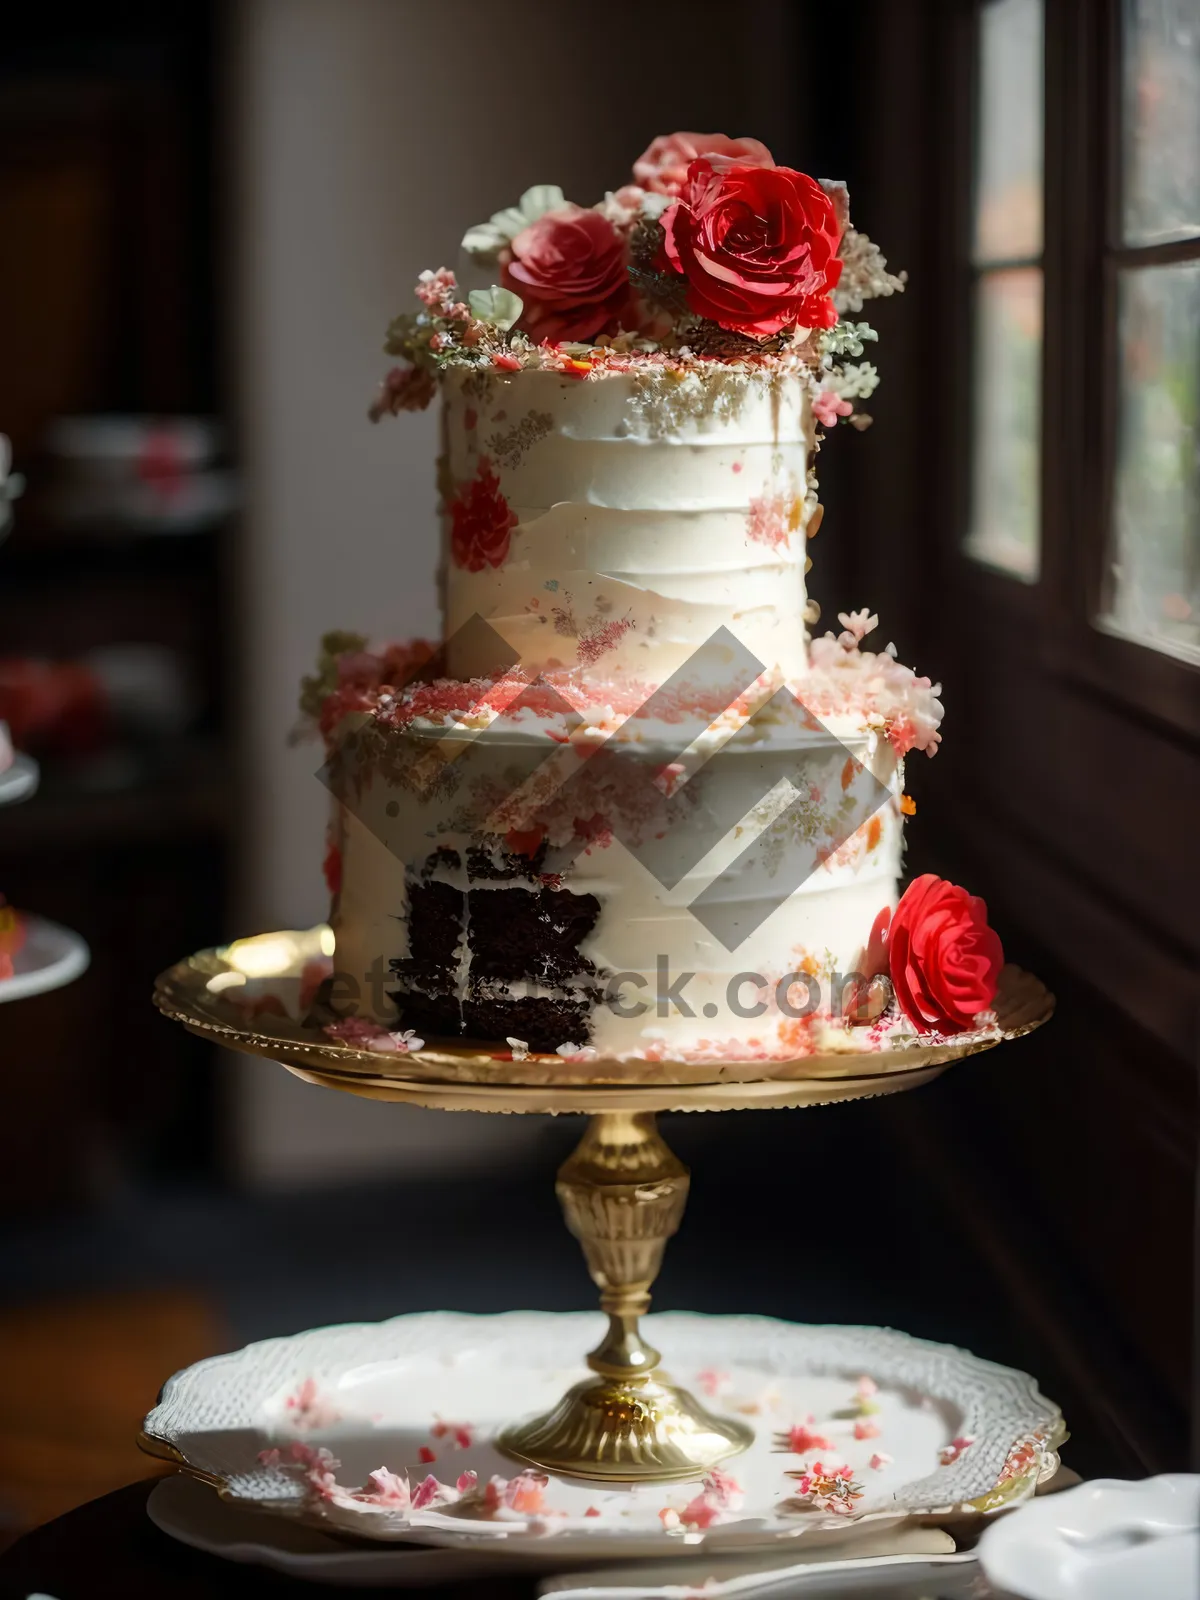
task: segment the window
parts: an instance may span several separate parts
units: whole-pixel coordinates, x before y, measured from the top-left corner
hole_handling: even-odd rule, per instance
[[[907,407],[896,407],[873,447],[884,470],[853,485],[864,554],[895,629],[946,686],[947,727],[936,779],[919,793],[925,863],[978,885],[1002,923],[1021,932],[1166,1046],[1170,1059],[1194,1054],[1200,1013],[1200,858],[1193,845],[1200,805],[1199,470],[1196,453],[1200,380],[1200,81],[1196,55],[1200,0],[950,0],[938,6],[878,8],[890,21],[876,77],[890,132],[864,166],[876,185],[860,204],[912,274],[902,318],[920,312],[906,360]],[[1139,1082],[1157,1069],[1138,1061]]]
[[[970,487],[963,549],[973,562],[1048,591],[1043,616],[1074,616],[1091,640],[1072,639],[1075,661],[1124,692],[1147,687],[1146,671],[1105,652],[1104,638],[1200,664],[1200,4],[1195,0],[1102,0],[1083,8],[1045,7],[1042,0],[979,0],[975,39],[974,184],[970,247],[971,290]]]
[[[983,10],[980,24],[975,142],[976,158],[972,256],[974,369],[971,503],[966,548],[973,558],[1028,581],[1037,578],[1039,565],[1043,287],[1043,24],[1041,0],[995,0]]]
[[[1137,640],[1200,661],[1200,9],[1194,0],[1123,0],[1121,26],[1120,202],[1109,270],[1115,274],[1117,385],[1115,458],[1109,555],[1102,614],[1112,628]]]

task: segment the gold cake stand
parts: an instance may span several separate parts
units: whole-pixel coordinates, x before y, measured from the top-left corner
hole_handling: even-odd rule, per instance
[[[264,1007],[264,996],[298,981],[306,965],[333,948],[329,928],[264,935],[185,959],[160,976],[153,999],[162,1013],[221,1045],[276,1061],[305,1081],[371,1098],[435,1109],[514,1113],[582,1113],[590,1119],[580,1144],[559,1170],[556,1190],[570,1231],[579,1239],[609,1325],[600,1345],[586,1357],[593,1376],[574,1386],[548,1414],[509,1425],[497,1441],[502,1451],[523,1464],[563,1477],[639,1484],[697,1477],[747,1447],[753,1434],[742,1420],[711,1414],[691,1394],[664,1381],[657,1372],[660,1356],[638,1332],[669,1239],[680,1226],[690,1182],[688,1170],[671,1152],[655,1126],[657,1112],[812,1106],[898,1092],[928,1083],[954,1062],[1030,1031],[1051,1016],[1054,998],[1032,974],[1007,966],[996,1001],[997,1029],[930,1044],[911,1043],[870,1053],[838,1051],[787,1061],[720,1063],[591,1060],[582,1065],[535,1054],[520,1063],[480,1047],[454,1044],[395,1055],[352,1047]]]

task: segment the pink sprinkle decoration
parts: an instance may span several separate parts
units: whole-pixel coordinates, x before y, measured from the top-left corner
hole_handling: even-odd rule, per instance
[[[311,1491],[323,1499],[330,1499],[337,1491],[335,1473],[341,1464],[326,1447],[313,1448],[299,1441],[293,1441],[284,1452],[277,1449],[263,1452],[259,1460],[265,1465],[295,1466],[301,1468]]]
[[[428,1464],[435,1462],[437,1458],[435,1453],[428,1446],[421,1446],[418,1452],[418,1458],[421,1463]]]
[[[869,1464],[872,1469],[878,1471],[891,1464],[893,1460],[892,1456],[884,1452],[876,1452],[870,1457]]]
[[[717,1468],[712,1468],[703,1481],[705,1490],[716,1498],[724,1507],[735,1508],[740,1506],[744,1497],[744,1492],[739,1482],[730,1474],[724,1472]]]
[[[765,544],[775,549],[785,548],[788,543],[795,503],[782,493],[766,494],[752,497],[747,510],[746,525],[747,537],[753,541]]]
[[[461,1494],[467,1494],[475,1490],[478,1484],[478,1477],[476,1471],[468,1470],[462,1473],[456,1481],[456,1489]]]
[[[589,666],[594,665],[604,653],[617,647],[625,634],[632,626],[632,618],[623,617],[599,624],[579,637],[576,647],[577,658],[582,665]]]
[[[702,1492],[686,1505],[679,1515],[684,1525],[704,1531],[719,1519],[721,1509],[713,1497],[706,1492]]]
[[[456,1447],[462,1449],[470,1448],[473,1442],[475,1429],[473,1424],[452,1422],[437,1417],[430,1433],[434,1439],[450,1438]]]
[[[728,1373],[710,1369],[706,1369],[697,1374],[695,1382],[710,1398],[716,1398],[732,1386],[732,1378]]]
[[[354,1499],[398,1509],[407,1509],[411,1501],[410,1489],[407,1479],[382,1467],[371,1472],[363,1489],[354,1494]]]
[[[484,1509],[489,1513],[494,1514],[504,1508],[530,1516],[545,1511],[545,1490],[549,1482],[548,1476],[527,1468],[510,1480],[495,1475],[490,1479],[483,1492]]]
[[[851,1514],[855,1502],[862,1497],[862,1490],[853,1480],[852,1469],[847,1465],[839,1466],[825,1465],[818,1461],[809,1466],[787,1476],[797,1479],[797,1493],[803,1499],[807,1499],[811,1506],[838,1515]]]
[[[958,1436],[952,1440],[950,1444],[942,1449],[939,1457],[941,1465],[946,1466],[953,1464],[975,1441],[974,1436]]]
[[[816,1450],[831,1450],[835,1447],[830,1439],[804,1424],[797,1424],[780,1437],[786,1441],[786,1449],[792,1453],[804,1455]],[[815,1419],[810,1416],[807,1420],[811,1424]]]
[[[339,1411],[322,1396],[315,1379],[310,1376],[300,1383],[295,1393],[286,1397],[284,1404],[294,1423],[298,1428],[315,1429],[330,1426],[341,1420]]]
[[[518,1512],[533,1513],[545,1510],[545,1490],[549,1481],[548,1476],[526,1469],[508,1482],[503,1496],[505,1504]]]
[[[593,1506],[589,1506],[584,1513],[584,1518],[599,1518],[602,1514],[599,1509]]]
[[[433,1504],[441,1497],[442,1487],[437,1478],[430,1474],[412,1491],[411,1504],[413,1510],[418,1510]]]
[[[678,1515],[685,1526],[703,1530],[719,1520],[725,1510],[735,1510],[741,1506],[745,1496],[740,1483],[731,1475],[714,1468],[703,1479],[701,1492],[690,1501]]]
[[[880,1427],[875,1423],[866,1419],[860,1419],[855,1422],[853,1432],[856,1440],[865,1440],[879,1437],[881,1433]]]

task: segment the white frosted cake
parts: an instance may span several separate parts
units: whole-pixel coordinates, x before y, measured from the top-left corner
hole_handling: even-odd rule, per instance
[[[847,319],[869,296],[901,288],[873,244],[849,227],[845,191],[776,165],[758,142],[688,134],[657,140],[634,167],[636,181],[586,211],[543,186],[463,240],[502,280],[466,297],[449,271],[422,274],[419,312],[393,323],[387,348],[404,359],[386,380],[374,415],[440,402],[442,643],[371,649],[356,635],[331,635],[302,702],[325,736],[334,809],[326,861],[337,953],[318,1008],[333,1036],[403,1050],[435,1037],[483,1041],[498,1054],[555,1054],[573,1060],[794,1058],[824,1049],[877,1050],[897,1034],[986,1028],[1002,957],[981,903],[954,886],[923,877],[900,900],[905,757],[938,746],[939,689],[872,646],[876,619],[865,610],[840,614],[838,629],[813,638],[816,609],[806,598],[807,547],[821,520],[813,462],[836,421],[866,422],[858,407],[877,381],[862,352],[873,331]]]

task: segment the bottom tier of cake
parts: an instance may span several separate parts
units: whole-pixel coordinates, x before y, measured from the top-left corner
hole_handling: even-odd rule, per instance
[[[651,748],[605,762],[594,750],[566,744],[551,777],[527,739],[511,740],[481,766],[442,738],[410,741],[404,754],[357,751],[352,781],[342,780],[333,825],[335,972],[326,994],[338,1016],[361,1016],[429,1037],[470,1037],[524,1050],[654,1057],[661,1054],[798,1056],[829,1046],[831,1031],[871,1025],[875,1012],[866,995],[867,946],[880,913],[895,904],[902,849],[902,764],[888,740],[869,734],[839,740],[824,729],[791,729],[745,743],[732,740],[688,769],[688,761],[657,765]]]

